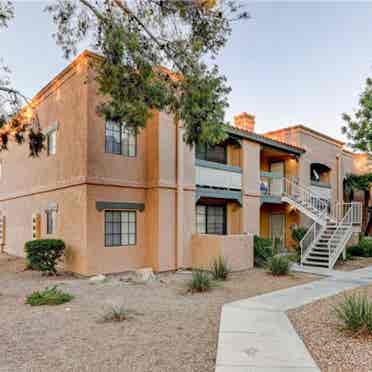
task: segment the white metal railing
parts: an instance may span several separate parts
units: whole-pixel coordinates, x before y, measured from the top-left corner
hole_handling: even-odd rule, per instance
[[[323,228],[321,225],[316,222],[314,222],[307,231],[303,238],[300,242],[301,256],[301,264],[302,264],[314,243],[320,235],[321,231]]]
[[[343,217],[338,224],[334,232],[328,242],[329,260],[329,268],[332,268],[339,256],[342,251],[345,247],[346,242],[350,239],[352,232],[353,222],[357,207],[357,203],[350,203],[350,205]]]
[[[327,216],[329,208],[329,203],[324,200],[318,195],[312,192],[308,189],[296,183],[289,179],[285,178],[284,177],[283,182],[284,188],[283,195],[291,199],[295,202],[300,204],[309,209],[319,218]]]
[[[358,202],[345,203],[343,202],[338,202],[333,205],[332,206],[332,214],[335,218],[337,222],[341,221],[345,215],[349,210],[352,206],[351,217],[351,223],[354,225],[360,225],[362,222],[362,203]]]

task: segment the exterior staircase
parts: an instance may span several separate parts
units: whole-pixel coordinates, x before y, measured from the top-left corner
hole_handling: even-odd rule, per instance
[[[314,221],[303,238],[300,243],[301,251],[301,265],[325,267],[332,269],[340,255],[344,252],[347,244],[354,232],[360,231],[362,216],[362,207],[361,203],[345,203],[341,202],[333,205],[324,200],[318,195],[314,193],[307,188],[289,179],[284,179],[282,194],[282,200],[291,205]]]

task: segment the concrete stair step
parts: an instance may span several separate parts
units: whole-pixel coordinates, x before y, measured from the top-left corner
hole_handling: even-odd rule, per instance
[[[318,267],[323,267],[328,268],[328,263],[326,264],[311,263],[310,261],[310,263],[305,261],[304,263],[303,261],[303,265],[307,266]]]

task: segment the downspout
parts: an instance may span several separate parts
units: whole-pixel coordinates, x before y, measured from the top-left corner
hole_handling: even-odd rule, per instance
[[[176,126],[176,239],[175,262],[175,268],[177,269],[183,267],[184,258],[183,257],[183,239],[184,231],[183,227],[184,209],[184,197],[183,193],[184,173],[184,146],[182,129],[182,125],[180,120],[175,120]]]

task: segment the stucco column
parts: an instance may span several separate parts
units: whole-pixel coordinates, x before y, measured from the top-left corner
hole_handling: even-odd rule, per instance
[[[176,268],[183,267],[184,261],[184,249],[183,245],[184,239],[184,231],[183,227],[184,223],[183,219],[184,213],[184,194],[183,190],[184,178],[184,151],[183,130],[182,125],[180,121],[178,121],[177,126],[177,137],[176,144],[177,148],[176,155],[177,159],[176,163],[177,191],[176,206],[177,210],[176,215]]]

